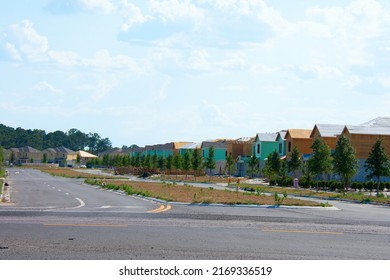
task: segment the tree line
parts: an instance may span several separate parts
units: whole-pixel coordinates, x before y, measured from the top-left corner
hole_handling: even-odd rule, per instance
[[[0,146],[6,149],[30,146],[36,149],[41,150],[48,148],[63,146],[75,151],[82,150],[87,150],[92,153],[98,153],[112,148],[112,142],[107,138],[102,138],[98,133],[84,133],[74,127],[67,132],[57,131],[47,133],[43,130],[37,129],[24,129],[19,127],[15,129],[4,125],[0,123]]]

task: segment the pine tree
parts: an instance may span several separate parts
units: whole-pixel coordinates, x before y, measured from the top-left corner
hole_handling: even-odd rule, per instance
[[[233,167],[235,162],[231,153],[226,157],[226,168],[228,172],[229,177],[230,176],[232,172]]]
[[[206,168],[209,169],[210,174],[211,176],[212,170],[216,168],[215,153],[214,147],[212,145],[209,149],[207,158],[206,159]]]
[[[355,152],[348,138],[342,135],[337,142],[335,151],[333,155],[333,166],[335,173],[341,176],[344,183],[344,190],[346,190],[349,186],[351,178],[355,175],[357,171],[358,163]]]
[[[183,158],[183,170],[187,171],[186,172],[186,178],[187,180],[187,175],[188,171],[192,168],[192,160],[191,155],[189,151],[190,150],[186,150],[184,155]]]
[[[192,155],[192,167],[195,173],[196,175],[202,167],[203,162],[201,154],[201,150],[199,149],[194,149]]]
[[[385,151],[385,148],[383,144],[383,139],[379,138],[374,145],[371,150],[367,159],[366,158],[365,167],[367,172],[369,172],[367,176],[368,179],[376,178],[377,182],[377,196],[379,196],[379,192],[380,178],[383,176],[390,176],[390,165],[389,158]]]
[[[249,159],[248,164],[250,172],[252,178],[254,177],[254,173],[257,167],[258,170],[259,164],[259,159],[254,155],[252,155]]]
[[[322,175],[324,180],[326,175],[331,173],[332,167],[332,160],[331,158],[330,149],[322,138],[316,138],[313,143],[311,147],[313,151],[312,155],[308,161],[308,168],[310,172],[311,173],[317,175]]]
[[[300,169],[301,169],[302,165],[302,163],[299,150],[298,149],[295,145],[291,154],[290,160],[287,163],[287,167],[289,172],[293,172],[294,173],[294,177],[296,178],[298,177],[297,174]]]

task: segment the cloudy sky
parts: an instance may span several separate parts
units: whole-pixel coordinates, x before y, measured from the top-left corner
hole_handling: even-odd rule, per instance
[[[315,123],[359,124],[379,116],[390,116],[390,1],[368,0],[322,0],[317,1],[261,0],[168,0],[162,1],[148,0],[20,0],[14,1],[0,0],[0,122],[8,126],[44,130],[48,132],[76,128],[84,132],[98,132],[100,136],[110,138],[114,146],[155,144],[173,141],[200,141],[213,138],[236,138],[291,128],[313,128]]]

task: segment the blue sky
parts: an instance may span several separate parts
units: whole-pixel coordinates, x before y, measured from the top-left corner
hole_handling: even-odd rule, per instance
[[[191,0],[142,1],[120,0],[25,0],[9,1],[1,0],[0,27],[0,97],[1,123],[14,127],[43,129],[47,132],[76,128],[84,132],[98,132],[100,136],[110,138],[114,146],[155,144],[173,141],[200,141],[213,138],[236,138],[291,128],[313,128],[315,123],[360,124],[379,116],[390,116],[390,1],[360,0],[287,1],[281,0]]]

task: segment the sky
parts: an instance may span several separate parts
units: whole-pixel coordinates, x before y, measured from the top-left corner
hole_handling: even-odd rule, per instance
[[[390,116],[390,1],[368,0],[302,0],[298,1],[280,0],[164,0],[61,0],[0,0],[0,123],[16,128],[69,131],[72,127],[87,133],[96,132],[103,138],[108,137],[114,146],[138,144],[139,146],[177,141],[201,142],[207,139],[253,137],[260,132],[272,132],[292,128],[312,129],[316,123],[327,124],[360,124],[380,116]]]

